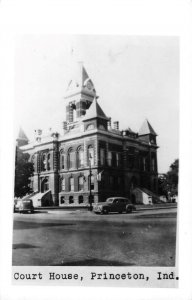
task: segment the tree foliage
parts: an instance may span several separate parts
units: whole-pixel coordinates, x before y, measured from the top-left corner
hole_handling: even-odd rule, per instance
[[[168,198],[170,197],[168,196],[173,196],[178,194],[178,189],[179,171],[179,161],[177,158],[170,166],[169,171],[165,174],[161,174],[161,176],[159,176],[159,193],[160,195],[164,195]]]
[[[28,161],[29,157],[29,154],[24,154],[17,146],[16,149],[15,168],[15,182],[14,193],[15,197],[22,197],[26,195],[27,193],[31,193],[32,191],[30,185],[30,177],[32,176],[33,172],[33,165],[32,163]]]

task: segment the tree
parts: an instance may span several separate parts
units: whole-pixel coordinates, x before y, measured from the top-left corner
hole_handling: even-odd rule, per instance
[[[30,185],[30,178],[33,174],[33,165],[32,163],[28,161],[29,157],[29,154],[24,154],[17,146],[16,148],[15,168],[15,182],[14,193],[15,197],[22,197],[26,195],[27,193],[31,193],[32,191]]]
[[[169,171],[167,173],[167,180],[169,187],[169,191],[171,195],[177,195],[178,193],[178,181],[179,165],[179,161],[180,160],[176,159],[173,164],[171,164]]]
[[[176,159],[175,160],[170,166],[169,171],[165,174],[161,174],[158,179],[159,193],[161,195],[165,195],[167,198],[168,200],[169,196],[177,195],[178,193],[179,167],[179,161],[180,160]]]

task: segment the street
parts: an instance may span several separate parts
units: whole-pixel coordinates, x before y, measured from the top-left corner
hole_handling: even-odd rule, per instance
[[[97,215],[92,212],[83,210],[69,211],[53,211],[49,210],[41,211],[37,211],[33,214],[23,214],[15,213],[13,225],[13,265],[16,266],[175,266],[176,246],[176,224],[177,208],[164,208],[161,209],[137,211],[131,214],[121,214]]]

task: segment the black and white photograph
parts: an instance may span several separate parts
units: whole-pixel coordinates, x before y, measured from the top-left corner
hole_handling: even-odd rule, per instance
[[[178,19],[173,17],[172,27],[168,25],[171,8],[157,12],[153,6],[154,15],[150,10],[151,23],[146,22],[146,28],[142,30],[141,10],[136,5],[132,12],[126,10],[114,21],[108,24],[103,11],[93,6],[97,20],[93,27],[93,17],[85,11],[76,18],[78,11],[71,3],[68,14],[61,10],[53,19],[41,24],[33,20],[29,27],[26,14],[25,18],[26,28],[22,22],[14,29],[7,28],[0,36],[6,42],[2,49],[8,58],[3,65],[5,78],[3,82],[2,129],[1,165],[2,235],[1,241],[4,278],[9,278],[4,287],[3,299],[30,299],[39,290],[37,299],[48,299],[55,294],[59,300],[64,295],[70,299],[88,299],[91,294],[95,300],[102,293],[101,299],[114,298],[121,292],[122,299],[127,299],[129,288],[132,299],[147,299],[147,293],[158,299],[178,299],[190,299],[187,288],[181,298],[182,288],[190,277],[190,218],[191,212],[189,203],[190,173],[190,108],[186,105],[189,98],[188,86],[190,75],[185,73],[189,68],[186,48],[187,32]],[[156,24],[155,17],[158,13],[167,16]],[[74,13],[74,28],[68,18]],[[139,288],[145,288],[146,294],[139,294]],[[6,99],[12,98],[11,106]],[[36,15],[41,19],[40,10]],[[62,13],[65,21],[60,21]],[[129,15],[130,20],[122,20]],[[132,28],[125,27],[130,23]],[[62,293],[56,292],[57,287]]]
[[[29,36],[21,36],[17,44],[15,59],[16,85],[16,113],[17,121],[22,127],[17,128],[16,145],[13,241],[13,266],[176,266],[177,259],[176,242],[179,166],[178,143],[179,109],[179,37],[99,36]]]

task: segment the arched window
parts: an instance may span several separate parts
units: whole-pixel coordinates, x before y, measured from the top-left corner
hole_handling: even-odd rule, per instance
[[[41,163],[41,167],[42,171],[46,171],[47,167],[47,165],[46,154],[43,154],[42,157]]]
[[[143,157],[143,171],[146,171],[146,157]]]
[[[155,158],[152,158],[152,162],[151,160],[152,166],[152,170],[154,173],[155,169]]]
[[[108,155],[108,165],[111,166],[112,164],[112,154],[109,150]]]
[[[49,190],[49,181],[47,177],[43,179],[41,183],[41,192],[43,193]]]
[[[118,177],[118,188],[117,186],[118,190],[121,190],[122,182],[122,178],[120,177]]]
[[[73,196],[70,196],[69,199],[69,204],[75,203],[74,202]]]
[[[105,149],[104,148],[100,148],[100,164],[103,165],[105,164]]]
[[[48,153],[47,158],[47,170],[50,170],[50,153]]]
[[[84,186],[84,177],[83,176],[79,176],[78,179],[78,190],[81,191],[83,190]]]
[[[82,147],[80,147],[77,151],[77,168],[79,168],[83,167],[84,163],[84,152]]]
[[[79,205],[80,204],[84,202],[83,197],[81,194],[78,198]]]
[[[116,153],[114,152],[112,152],[112,166],[116,166]]]
[[[74,179],[75,178],[71,177],[69,179],[69,191],[74,191]]]
[[[74,159],[74,153],[72,148],[70,149],[69,149],[67,158],[68,168],[69,169],[74,167],[74,162],[75,164]]]
[[[89,124],[86,129],[88,130],[86,131],[93,130],[95,128],[94,125],[95,124]]]
[[[65,165],[64,167],[64,153],[62,150],[60,153],[60,168],[63,169],[64,169]]]
[[[114,181],[115,183],[114,178],[114,176],[110,175],[109,178],[110,187],[113,189],[114,187]]]
[[[61,180],[61,191],[65,191],[65,178],[62,177]]]
[[[120,157],[121,159],[120,153],[117,152],[116,155],[116,166],[119,167],[120,165]]]
[[[94,151],[93,146],[89,146],[88,149],[88,164],[92,166],[94,165]]]

